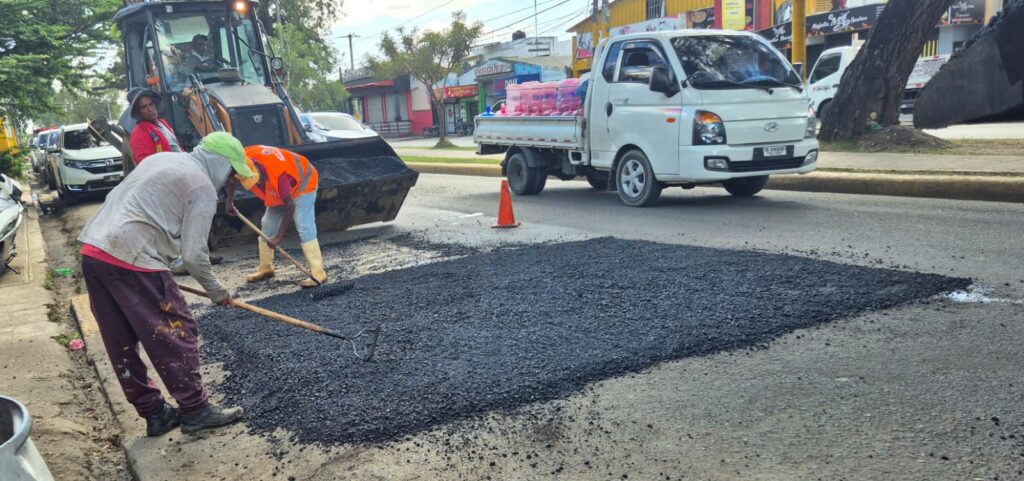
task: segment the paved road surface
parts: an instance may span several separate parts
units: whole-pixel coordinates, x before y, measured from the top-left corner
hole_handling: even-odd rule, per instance
[[[1024,289],[1024,259],[1018,243],[1024,233],[1024,206],[1015,204],[770,191],[751,199],[735,199],[719,188],[665,189],[658,207],[639,209],[625,207],[614,192],[595,192],[584,182],[563,182],[550,178],[542,195],[514,198],[514,209],[521,222],[557,225],[604,235],[666,242],[734,248],[817,254],[847,262],[897,264],[928,272],[977,278],[982,282],[998,286],[1007,282]],[[496,215],[499,183],[498,179],[461,176],[423,175],[408,199],[412,204],[436,208]]]
[[[639,210],[623,206],[614,193],[595,193],[584,183],[551,181],[542,196],[515,198],[515,211],[523,227],[499,231],[488,227],[497,210],[498,179],[423,174],[395,223],[352,229],[342,237],[410,233],[438,241],[481,244],[553,242],[605,235],[674,243],[791,253],[841,262],[972,277],[988,291],[989,303],[961,303],[939,300],[864,315],[783,336],[764,348],[674,361],[638,374],[599,382],[571,399],[541,404],[524,413],[496,413],[476,424],[428,432],[379,447],[351,446],[324,450],[254,437],[235,427],[203,438],[180,437],[149,440],[129,433],[126,444],[142,481],[162,479],[231,479],[238,462],[256,479],[422,479],[553,479],[560,480],[659,479],[856,480],[1019,479],[1024,476],[1024,370],[1020,344],[1024,331],[1024,260],[1019,247],[1024,231],[1023,205],[864,196],[771,192],[753,199],[733,199],[717,188],[667,189],[661,206]],[[346,267],[380,269],[386,237],[351,244],[352,253],[328,260],[335,272]],[[254,262],[251,246],[246,259],[230,261],[218,270],[228,279],[238,279]],[[581,251],[580,262],[600,262]],[[679,276],[689,275],[685,265],[679,265]],[[79,217],[94,206],[76,208]]]

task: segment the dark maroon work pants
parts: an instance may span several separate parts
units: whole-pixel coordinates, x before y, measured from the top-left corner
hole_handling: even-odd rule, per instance
[[[109,357],[126,398],[136,409],[139,415],[144,417],[160,413],[164,404],[164,399],[158,387],[148,376],[147,369],[140,356],[139,345],[143,347],[157,372],[184,415],[200,414],[206,406],[208,397],[201,378],[197,324],[188,311],[186,302],[169,272],[139,272],[125,269],[84,255],[82,267],[92,309]]]

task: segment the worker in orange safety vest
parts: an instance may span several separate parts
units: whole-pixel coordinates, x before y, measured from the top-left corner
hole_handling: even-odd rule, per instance
[[[285,149],[261,145],[245,147],[249,168],[258,175],[251,178],[236,177],[227,187],[226,211],[230,215],[239,215],[233,204],[234,191],[237,182],[264,201],[266,210],[261,222],[261,228],[271,241],[259,240],[259,263],[256,272],[245,277],[248,282],[258,282],[274,277],[273,259],[275,246],[281,243],[294,223],[300,238],[302,250],[311,272],[321,282],[326,282],[327,277],[318,240],[315,218],[315,202],[318,185],[318,172],[306,157]],[[303,287],[313,287],[317,285],[312,279],[306,278],[299,284]]]

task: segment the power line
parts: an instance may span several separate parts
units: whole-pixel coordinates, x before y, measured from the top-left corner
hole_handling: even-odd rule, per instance
[[[510,15],[524,11],[533,9],[533,7],[528,7],[516,10],[488,19],[482,21],[485,23],[502,18],[506,17]],[[538,2],[538,6],[542,6],[553,2],[558,0],[547,0],[539,3]]]
[[[363,37],[359,40],[356,41],[356,43],[373,38],[388,32],[389,31],[405,25],[411,22],[424,17],[454,2],[456,0],[450,0],[436,7],[430,9],[420,14],[405,21],[387,28],[371,35]]]
[[[481,34],[481,36],[486,35],[503,30],[512,26],[531,19],[542,13],[543,13],[558,7],[567,3],[572,0],[563,0],[563,1],[555,5],[528,16],[504,26]]]

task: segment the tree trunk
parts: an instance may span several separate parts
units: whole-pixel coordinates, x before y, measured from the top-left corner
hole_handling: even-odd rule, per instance
[[[935,28],[943,12],[949,8],[953,0],[890,0],[881,14],[866,43],[842,76],[839,89],[830,106],[829,113],[821,128],[820,138],[829,141],[848,140],[869,132],[872,120],[883,126],[894,125],[898,122],[901,99],[907,81],[929,35]]]
[[[439,114],[439,121],[438,130],[439,138],[438,145],[442,146],[446,144],[447,129],[447,120],[446,113],[444,109],[444,103],[440,100],[434,100],[434,104]]]

